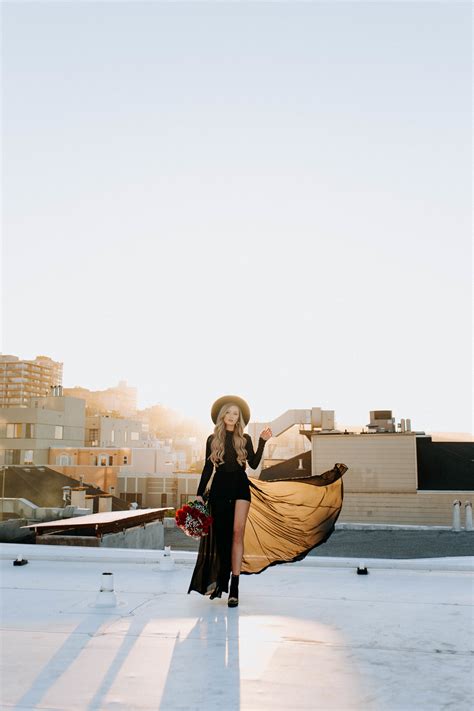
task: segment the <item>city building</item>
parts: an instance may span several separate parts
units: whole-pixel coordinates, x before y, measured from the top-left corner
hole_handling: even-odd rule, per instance
[[[131,450],[127,448],[81,447],[54,446],[50,448],[48,466],[65,475],[100,488],[105,492],[117,494],[117,482],[120,471],[131,462]]]
[[[27,405],[31,397],[48,397],[54,388],[62,385],[63,363],[54,361],[50,357],[42,355],[38,356],[33,360],[21,359],[13,355],[1,354],[0,359],[0,408],[6,408]]]
[[[450,525],[452,521],[452,507],[454,499],[471,496],[474,489],[474,463],[455,452],[456,446],[451,442],[452,458],[444,461],[446,476],[443,487],[435,486],[426,465],[427,445],[433,444],[430,436],[423,433],[405,432],[395,433],[386,432],[358,434],[326,434],[316,433],[311,435],[312,447],[313,472],[319,474],[332,467],[336,461],[345,463],[349,468],[344,477],[344,502],[339,521],[353,522],[438,525]],[[474,456],[474,444],[461,443],[461,448],[468,447]],[[438,448],[436,459],[439,463],[443,451]],[[441,443],[434,443],[435,449]]]
[[[128,386],[126,381],[120,381],[118,385],[104,390],[94,391],[77,386],[72,388],[64,388],[64,394],[70,396],[83,399],[86,403],[86,414],[89,415],[113,413],[126,418],[132,418],[136,416],[137,410],[137,389],[133,387]]]
[[[118,496],[128,502],[135,502],[142,507],[170,506],[176,508],[181,506],[196,495],[200,474],[186,471],[175,471],[171,465],[169,471],[144,474],[140,472],[123,474],[118,478]]]
[[[86,416],[85,429],[86,429],[85,440],[85,445],[89,447],[151,447],[155,446],[154,442],[149,434],[147,422],[98,414]]]
[[[344,477],[344,502],[340,517],[342,522],[450,525],[453,500],[471,496],[474,489],[474,444],[469,442],[435,442],[424,432],[412,431],[410,418],[397,423],[390,410],[372,410],[369,423],[358,432],[336,429],[334,411],[317,408],[286,411],[270,422],[250,422],[247,429],[256,447],[261,430],[270,425],[274,436],[267,443],[263,460],[257,470],[248,469],[248,476],[268,480],[319,475],[341,461],[349,467]],[[47,397],[29,399],[27,406],[0,408],[0,465],[36,467],[41,482],[40,466],[45,465],[59,473],[141,507],[179,507],[196,494],[204,460],[204,439],[182,436],[157,440],[150,437],[146,421],[103,414],[86,415],[86,400],[62,395],[60,385]]]
[[[108,447],[99,445],[91,447],[59,447],[55,446],[50,449],[49,466],[66,475],[91,484],[119,496],[128,502],[136,502],[141,506],[158,506],[176,505],[178,489],[183,489],[176,484],[177,472],[186,474],[193,461],[189,462],[186,451],[175,449],[172,444],[158,441],[154,447]],[[194,493],[192,486],[184,484],[183,492]],[[199,475],[195,472],[189,474],[190,481],[198,480]]]
[[[49,449],[60,444],[65,447],[79,447],[84,445],[85,426],[84,401],[76,398],[62,396],[59,389],[55,388],[52,395],[41,397],[30,397],[25,405],[15,407],[11,406],[0,408],[0,464],[13,465],[33,464],[38,465],[47,464],[49,460]]]
[[[321,413],[317,407],[306,411],[289,411],[270,424],[274,433],[291,422],[299,421],[303,426],[301,432],[311,443],[311,452],[301,454],[270,467],[266,459],[260,475],[263,480],[283,479],[298,476],[319,475],[333,467],[338,461],[347,464],[348,470],[344,476],[344,501],[339,520],[345,522],[434,525],[451,525],[453,500],[473,497],[474,487],[474,444],[467,442],[432,442],[432,438],[424,432],[411,431],[411,419],[404,419],[397,425],[391,411],[372,411],[367,431],[357,433],[321,427]]]
[[[334,412],[313,408],[306,410],[290,410],[268,423],[249,423],[248,430],[255,440],[264,426],[271,426],[274,436],[267,444],[264,458],[258,470],[247,469],[249,476],[266,480],[320,474],[333,467],[336,462],[344,462],[349,468],[344,477],[344,503],[340,518],[342,522],[451,525],[453,499],[469,496],[474,488],[473,464],[474,444],[461,442],[437,443],[427,433],[412,431],[410,419],[397,424],[390,411],[372,411],[369,424],[359,432],[340,431],[335,426]],[[196,494],[203,463],[202,451],[192,464],[168,442],[162,442],[154,449],[130,448],[122,461],[114,459],[114,450],[91,448],[88,452],[94,465],[85,469],[86,458],[78,459],[79,469],[87,480],[106,489],[113,481],[114,493],[128,502],[136,502],[140,507],[181,506]],[[288,432],[292,433],[287,446],[278,444]],[[73,467],[61,469],[72,477]],[[300,451],[288,457],[299,445]],[[51,459],[52,467],[60,462]],[[298,426],[298,438],[294,432]]]

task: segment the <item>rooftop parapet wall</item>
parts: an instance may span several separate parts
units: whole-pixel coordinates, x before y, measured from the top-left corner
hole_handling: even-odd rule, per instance
[[[453,500],[460,499],[463,503],[466,499],[473,501],[472,492],[466,491],[447,492],[439,491],[419,491],[415,493],[357,493],[345,491],[343,506],[338,521],[343,522],[370,524],[370,523],[408,525],[443,526],[451,527],[453,515]],[[462,525],[465,526],[465,514],[463,505],[462,518]],[[344,476],[346,478],[348,471]]]
[[[36,539],[38,544],[96,547],[140,549],[150,549],[154,550],[163,549],[164,545],[164,529],[162,521],[151,521],[139,526],[132,527],[116,533],[107,533],[101,536],[85,535],[69,535],[65,533],[49,534],[39,535]]]

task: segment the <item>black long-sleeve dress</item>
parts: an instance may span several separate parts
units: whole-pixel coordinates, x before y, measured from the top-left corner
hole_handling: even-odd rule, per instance
[[[242,499],[251,500],[249,483],[245,467],[238,464],[237,453],[233,444],[233,431],[226,430],[224,457],[224,462],[217,467],[212,484],[211,495],[213,499]],[[243,433],[246,440],[247,462],[252,469],[257,469],[262,457],[266,441],[260,436],[257,449],[254,453],[252,440],[249,434]],[[202,497],[213,471],[213,465],[209,458],[211,451],[211,444],[213,435],[209,435],[206,442],[206,458],[197,492]]]
[[[342,476],[347,469],[347,465],[339,463],[323,474],[282,480],[262,481],[248,478],[244,467],[238,464],[231,431],[226,431],[224,462],[216,468],[209,494],[209,508],[214,520],[209,534],[201,539],[198,555],[188,591],[194,590],[204,595],[211,594],[215,597],[221,597],[222,592],[227,592],[231,570],[231,555],[235,504],[236,498],[249,500],[250,504],[244,536],[244,552],[241,569],[242,574],[260,573],[271,565],[300,560],[315,547],[325,542],[333,531],[342,506],[343,494]],[[251,468],[257,469],[263,455],[265,440],[260,436],[256,452],[249,434],[244,434],[246,440],[247,462]],[[206,458],[197,493],[203,495],[214,468],[210,459],[212,435],[206,441]]]

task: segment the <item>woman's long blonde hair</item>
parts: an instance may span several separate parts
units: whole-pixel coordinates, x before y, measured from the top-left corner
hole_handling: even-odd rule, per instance
[[[209,457],[210,461],[217,467],[224,462],[224,457],[226,430],[226,426],[224,422],[224,417],[228,409],[232,406],[237,407],[239,414],[239,418],[234,427],[232,440],[237,456],[237,460],[240,465],[244,465],[247,458],[246,441],[244,433],[245,422],[240,408],[236,403],[230,402],[222,406],[218,414],[211,443],[211,453]]]

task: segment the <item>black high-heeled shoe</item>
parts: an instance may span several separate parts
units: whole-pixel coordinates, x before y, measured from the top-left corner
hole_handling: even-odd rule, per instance
[[[239,602],[238,587],[239,581],[239,577],[232,574],[228,602],[228,607],[237,607]]]

